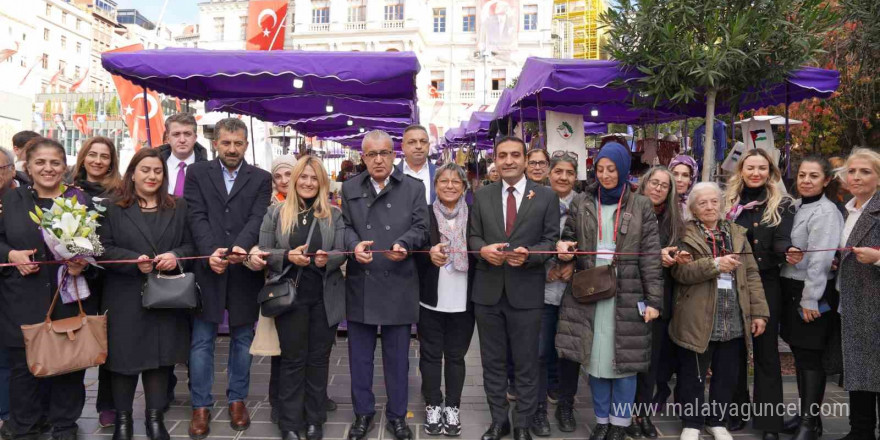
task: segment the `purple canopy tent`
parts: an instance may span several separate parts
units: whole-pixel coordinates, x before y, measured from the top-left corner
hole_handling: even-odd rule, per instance
[[[340,97],[329,98],[325,96],[316,95],[312,96],[290,96],[267,98],[237,99],[209,100],[206,104],[206,111],[228,112],[252,116],[267,122],[284,122],[294,120],[304,119],[327,114],[326,109],[328,102],[333,106],[332,114],[338,114],[350,116],[377,117],[395,117],[400,118],[411,117],[413,113],[413,101],[406,99],[384,99],[380,100],[372,99]]]

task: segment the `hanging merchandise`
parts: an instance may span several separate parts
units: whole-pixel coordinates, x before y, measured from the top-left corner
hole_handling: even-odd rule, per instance
[[[572,114],[556,112],[547,110],[546,114],[547,130],[546,137],[547,151],[551,155],[556,151],[566,151],[576,154],[578,165],[578,179],[582,180],[586,179],[586,169],[585,162],[586,154],[583,115],[579,114]]]
[[[724,160],[727,147],[726,125],[723,121],[716,119],[713,125],[713,134],[715,150],[715,161],[720,162]],[[702,158],[704,154],[705,123],[695,129],[693,136],[693,150],[695,158]]]
[[[737,141],[734,145],[730,153],[724,161],[721,167],[724,170],[731,173],[735,171],[736,167],[742,156],[745,152],[746,148],[744,143]]]
[[[769,120],[752,120],[742,121],[741,126],[743,139],[746,150],[760,148],[768,152],[773,159],[775,164],[779,165],[780,152],[775,146],[775,141],[771,121]]]

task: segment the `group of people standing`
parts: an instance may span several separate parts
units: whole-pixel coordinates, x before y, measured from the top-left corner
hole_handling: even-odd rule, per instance
[[[320,159],[312,156],[278,158],[269,173],[244,162],[248,128],[235,117],[217,122],[214,161],[197,142],[193,116],[178,114],[166,120],[166,146],[138,150],[120,177],[117,151],[109,138],[93,138],[84,143],[73,171],[68,173],[63,146],[48,138],[14,139],[15,154],[0,154],[0,262],[17,264],[0,269],[0,361],[8,360],[8,393],[0,393],[0,409],[10,410],[3,438],[30,439],[49,429],[54,439],[73,440],[85,401],[82,371],[38,379],[28,370],[20,325],[42,322],[57,286],[52,256],[27,213],[62,196],[107,206],[99,232],[106,260],[136,260],[137,264],[108,264],[100,269],[78,259],[66,262],[68,273],[86,276],[93,294],[82,303],[86,312],[107,314],[109,355],[99,374],[98,411],[112,416],[115,440],[133,438],[133,401],[139,376],[144,387],[146,434],[153,440],[169,440],[163,414],[174,396],[174,365],[187,365],[192,412],[188,435],[197,440],[210,435],[217,327],[228,318],[230,338],[226,398],[231,429],[242,431],[250,427],[247,399],[254,327],[261,310],[256,296],[265,283],[295,282],[296,298],[274,319],[281,355],[273,359],[270,401],[284,440],[321,440],[326,419],[329,358],[339,323],[346,319],[354,418],[348,439],[366,439],[375,424],[374,355],[380,337],[387,402],[385,430],[399,440],[414,438],[407,421],[410,334],[417,323],[426,435],[460,436],[466,353],[477,328],[491,424],[481,438],[495,440],[511,434],[518,440],[551,435],[547,401],[555,401],[559,431],[577,430],[574,402],[582,373],[588,377],[596,420],[590,440],[658,437],[651,418],[673,393],[668,383],[675,374],[674,402],[702,409],[708,380],[712,413],[684,413],[682,440],[696,440],[704,427],[718,440],[727,440],[753,415],[743,409],[783,402],[777,335],[793,346],[802,411],[789,421],[780,413],[760,412],[753,423],[770,440],[787,431],[800,440],[814,440],[823,432],[819,414],[835,339],[841,347],[845,388],[850,391],[851,440],[876,439],[880,353],[864,342],[880,337],[880,325],[872,315],[880,300],[863,286],[880,284],[880,154],[856,149],[836,172],[823,157],[807,157],[798,165],[793,199],[781,185],[781,172],[763,150],[747,151],[723,191],[716,183],[697,182],[698,164],[686,155],[646,172],[635,191],[629,183],[630,151],[618,143],[605,144],[595,159],[595,180],[577,193],[578,154],[531,150],[516,136],[496,140],[492,182],[476,191],[469,205],[467,172],[454,163],[437,166],[428,161],[429,137],[423,126],[408,126],[402,138],[403,159],[395,166],[393,140],[383,131],[367,132],[361,145],[365,170],[342,183],[342,209],[330,204],[330,178]],[[148,273],[193,272],[201,289],[201,306],[197,310],[143,308],[140,295]],[[572,280],[598,267],[613,275],[615,295],[596,301],[583,301]],[[834,184],[843,184],[853,197],[842,207],[824,195]],[[77,314],[76,303],[55,307],[53,320]],[[748,393],[749,359],[754,357],[754,393]]]

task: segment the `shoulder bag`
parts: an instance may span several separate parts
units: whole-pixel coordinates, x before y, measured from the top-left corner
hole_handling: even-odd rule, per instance
[[[260,304],[261,314],[266,317],[275,317],[287,311],[292,308],[296,297],[298,285],[301,278],[303,267],[298,267],[297,274],[294,280],[283,277],[294,265],[290,264],[279,275],[272,279],[268,280],[257,296]],[[313,219],[306,240],[306,250],[308,248],[315,226],[319,219]]]
[[[616,267],[618,262],[618,256],[614,255],[611,264],[604,266],[599,266],[584,270],[576,271],[572,277],[572,294],[575,300],[580,303],[587,304],[614,297],[616,295],[617,283]],[[627,231],[629,222],[632,216],[632,208],[634,201],[631,196],[628,199],[626,208],[620,228],[620,234],[625,235]],[[616,252],[620,250],[620,243],[623,241],[622,238],[616,244]],[[602,222],[601,218],[596,221]]]
[[[194,309],[199,306],[200,290],[193,273],[184,272],[179,259],[177,266],[180,274],[166,275],[159,271],[155,271],[148,274],[142,290],[142,307],[149,309]],[[151,242],[154,253],[158,256],[159,252]]]

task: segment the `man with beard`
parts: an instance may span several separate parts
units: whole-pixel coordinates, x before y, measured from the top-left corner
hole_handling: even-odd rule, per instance
[[[248,394],[251,359],[249,352],[259,311],[257,295],[264,283],[263,273],[248,270],[242,263],[249,249],[258,243],[260,225],[269,204],[272,178],[269,173],[246,163],[244,159],[248,146],[246,125],[237,118],[227,118],[216,122],[214,146],[218,159],[192,164],[186,174],[184,195],[188,206],[191,231],[200,255],[211,255],[210,259],[196,262],[195,275],[201,290],[202,309],[194,316],[189,367],[193,413],[188,435],[194,439],[202,439],[209,435],[210,409],[214,403],[211,392],[214,374],[214,349],[218,326],[223,320],[225,310],[229,314],[230,351],[227,370],[228,380],[227,396],[230,425],[236,431],[246,430],[251,423],[244,401]]]

